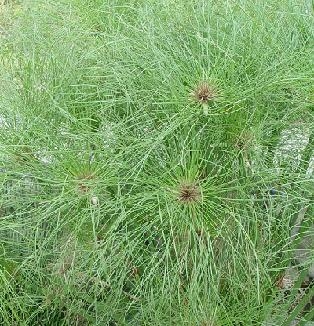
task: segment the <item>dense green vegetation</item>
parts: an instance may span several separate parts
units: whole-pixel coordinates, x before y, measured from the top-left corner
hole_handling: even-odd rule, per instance
[[[313,7],[310,1],[275,0],[253,1],[92,0],[47,1],[38,0],[4,4],[0,16],[1,35],[0,132],[0,325],[198,325],[203,326],[266,325],[266,321],[274,320],[274,325],[288,325],[298,315],[310,320],[313,314],[302,312],[312,292],[297,300],[297,291],[313,259],[298,267],[300,272],[291,291],[285,295],[280,279],[292,262],[295,244],[290,235],[291,228],[301,208],[308,206],[303,231],[313,223],[313,179],[306,174],[313,151]],[[305,136],[304,147],[282,154],[278,149],[284,132],[290,129],[298,137]]]

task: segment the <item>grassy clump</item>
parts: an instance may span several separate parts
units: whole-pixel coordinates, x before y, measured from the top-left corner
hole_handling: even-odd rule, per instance
[[[311,183],[305,172],[313,151],[311,140],[300,153],[300,165],[291,167],[294,152],[278,162],[274,159],[282,132],[294,126],[313,134],[312,58],[313,10],[305,3],[275,1],[251,2],[183,1],[175,4],[171,1],[94,1],[72,0],[67,2],[27,1],[7,7],[0,24],[5,24],[5,34],[1,36],[1,72],[0,101],[2,109],[0,124],[1,205],[0,226],[1,241],[0,254],[0,320],[3,325],[244,325],[260,324],[271,317],[282,322],[294,300],[292,295],[280,302],[278,280],[292,260],[290,228],[300,209],[313,201]]]

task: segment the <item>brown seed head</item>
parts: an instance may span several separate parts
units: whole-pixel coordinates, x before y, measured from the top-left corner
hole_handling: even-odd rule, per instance
[[[205,82],[201,82],[191,94],[195,101],[196,101],[202,104],[206,104],[211,101],[216,99],[217,97],[217,93],[214,87]]]
[[[82,194],[83,194],[87,193],[90,189],[90,188],[89,184],[90,180],[94,179],[94,174],[90,172],[85,172],[87,173],[80,174],[77,178],[78,191]]]
[[[186,184],[181,184],[178,189],[177,199],[182,203],[188,204],[189,203],[198,202],[201,198],[201,192],[199,186],[198,186],[195,184],[190,184],[184,183]]]

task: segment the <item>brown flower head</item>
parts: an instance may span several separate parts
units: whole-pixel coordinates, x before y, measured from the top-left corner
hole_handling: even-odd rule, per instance
[[[201,104],[209,104],[207,103],[216,99],[218,94],[217,93],[216,89],[211,85],[206,82],[201,82],[192,92],[191,94],[193,98],[195,101],[200,103]]]
[[[194,183],[183,183],[179,185],[177,192],[177,199],[182,203],[187,204],[196,202],[200,201],[201,197],[201,191],[199,186]]]
[[[86,172],[77,176],[77,184],[78,190],[80,194],[86,194],[90,189],[90,181],[96,176],[91,172]]]

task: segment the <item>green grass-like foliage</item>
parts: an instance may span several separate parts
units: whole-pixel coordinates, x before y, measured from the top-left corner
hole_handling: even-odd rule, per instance
[[[283,299],[278,280],[293,259],[290,228],[303,204],[310,207],[313,202],[313,182],[305,174],[313,149],[313,8],[310,1],[274,0],[257,1],[171,0],[110,0],[24,1],[1,4],[0,19],[0,69],[1,73],[0,94],[1,119],[0,136],[0,325],[198,325],[202,326],[261,325],[266,320],[288,320],[286,315],[294,302],[293,292]],[[282,131],[291,127],[309,131],[310,141],[300,156],[300,164],[293,168],[291,161],[299,152],[276,163],[274,157]],[[313,208],[307,211],[308,226],[313,222]],[[295,316],[303,312],[299,305]]]

